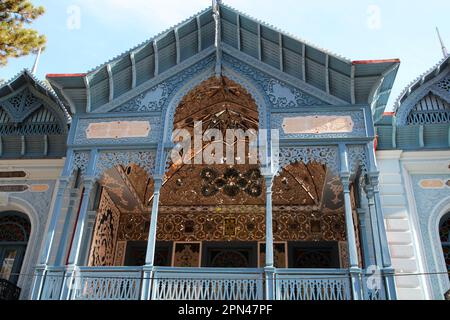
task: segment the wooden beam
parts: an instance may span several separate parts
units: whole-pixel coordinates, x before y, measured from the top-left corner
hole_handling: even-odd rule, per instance
[[[328,54],[326,54],[325,67],[325,85],[327,94],[330,94],[330,75],[329,64],[329,60],[330,58]]]
[[[26,150],[26,144],[25,137],[23,134],[21,137],[21,156],[25,156]]]
[[[392,129],[392,145],[395,150],[397,147],[397,126],[396,119],[394,116],[393,120]]]
[[[108,74],[109,84],[109,102],[113,101],[114,97],[114,83],[113,78],[112,69],[110,64],[108,64],[107,63],[106,68]]]
[[[279,52],[280,58],[279,62],[280,64],[280,69],[283,73],[284,71],[284,59],[283,42],[283,37],[281,33],[279,33]]]
[[[424,125],[420,125],[419,128],[419,145],[422,149],[423,148],[425,147],[424,136]]]
[[[237,27],[237,48],[240,52],[241,50],[241,38],[240,21],[240,14],[237,14],[237,19],[236,23]]]
[[[302,43],[302,56],[301,60],[302,68],[302,79],[305,83],[307,81],[306,76],[306,44],[304,43]]]
[[[198,40],[198,47],[197,49],[199,54],[202,50],[202,38],[201,27],[200,16],[197,16],[196,21],[197,19],[197,25],[198,37],[197,42]]]
[[[258,51],[258,58],[261,62],[262,60],[262,45],[261,41],[262,43],[261,32],[261,26],[262,25],[258,24],[258,32],[257,30],[258,36],[257,34],[258,38],[258,43],[257,47]]]
[[[86,90],[86,111],[87,113],[91,112],[91,100],[92,102],[91,96],[90,79],[89,81],[88,75],[87,75],[83,77],[83,79],[85,84]]]
[[[355,104],[356,103],[356,99],[355,82],[355,73],[356,69],[355,65],[352,65],[351,68],[351,83],[350,88],[351,104]]]
[[[450,148],[450,127],[449,125],[448,134],[448,145]],[[1,149],[0,150],[0,156],[1,154]],[[1,143],[0,143],[0,147],[1,147]],[[1,139],[0,141],[1,142]]]
[[[155,78],[158,74],[159,76],[159,54],[158,50],[157,41],[155,40],[154,42],[153,40],[154,57],[154,76]]]
[[[178,28],[175,28],[174,33],[175,37],[176,51],[176,64],[179,64],[181,61],[181,52],[180,43],[179,32]]]
[[[46,156],[48,155],[48,146],[49,144],[48,137],[49,136],[45,135],[43,137],[44,148],[43,155]]]
[[[130,54],[131,68],[131,77],[132,75],[131,88],[133,89],[136,87],[137,79],[136,65],[135,58],[135,53],[133,50]]]

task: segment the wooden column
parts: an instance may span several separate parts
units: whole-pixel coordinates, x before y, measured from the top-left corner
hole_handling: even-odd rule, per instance
[[[274,251],[273,228],[273,224],[272,197],[273,191],[272,191],[274,176],[271,174],[265,176],[266,190],[266,245],[265,260],[265,264],[266,296],[265,294],[267,300],[274,300],[274,276],[275,272],[274,261]]]
[[[345,217],[348,248],[350,268],[349,271],[350,275],[352,292],[354,300],[361,300],[363,296],[361,286],[361,278],[362,272],[359,266],[357,245],[356,241],[355,224],[353,218],[353,211],[350,190],[350,175],[347,146],[341,144],[339,147],[341,169],[341,173],[340,175],[343,188],[345,207]]]
[[[153,202],[152,207],[150,228],[149,232],[147,248],[146,257],[146,265],[144,266],[142,287],[141,300],[150,300],[151,296],[152,281],[154,273],[154,267],[155,252],[157,237],[158,214],[159,208],[159,202],[163,179],[162,176],[156,177],[155,175],[154,180],[154,187]]]

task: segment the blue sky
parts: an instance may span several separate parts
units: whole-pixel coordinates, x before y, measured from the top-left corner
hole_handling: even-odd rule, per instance
[[[273,0],[225,0],[226,4],[323,48],[352,60],[399,58],[403,62],[391,98],[391,106],[404,87],[418,76],[437,63],[443,57],[434,27],[439,26],[442,35],[450,50],[450,21],[448,17],[450,10],[450,1],[440,0],[415,1],[407,0]],[[43,53],[37,76],[43,79],[47,73],[80,73],[85,72],[131,48],[203,9],[211,4],[210,0],[36,0],[32,2],[46,7],[47,13],[32,25],[48,37],[47,50]],[[6,68],[0,68],[0,79],[9,79],[25,67],[31,68],[34,57],[25,57],[18,59],[11,59]]]

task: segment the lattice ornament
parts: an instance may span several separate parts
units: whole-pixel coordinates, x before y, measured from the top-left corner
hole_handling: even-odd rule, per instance
[[[101,153],[97,162],[96,167],[96,172],[95,176],[98,178],[106,171],[114,167],[119,165],[128,166],[132,164],[136,164],[146,171],[149,175],[153,175],[155,169],[156,151],[142,151],[138,152],[134,151],[126,151],[124,152],[109,152]]]
[[[19,123],[24,121],[25,119],[42,106],[42,102],[32,94],[28,88],[26,88],[16,95],[0,103],[0,106],[4,108],[7,112],[9,116],[14,123]]]
[[[449,94],[450,92],[450,76],[447,77],[440,81],[437,85],[440,89],[447,91]]]
[[[326,103],[278,80],[272,78],[266,74],[251,67],[247,64],[229,55],[224,55],[224,61],[233,68],[233,69],[249,78],[259,85],[264,91],[273,108],[280,109],[293,108],[303,106],[326,105]]]
[[[339,172],[339,165],[338,148],[330,146],[318,146],[314,147],[288,147],[280,148],[279,169],[278,175],[282,169],[288,166],[297,162],[303,162],[304,164],[308,164],[314,162],[326,165],[329,170],[336,174],[340,173]]]
[[[186,84],[186,82],[194,77],[213,63],[213,57],[209,57],[196,64],[180,72],[163,83],[158,84],[154,87],[131,100],[116,109],[115,112],[144,112],[161,111],[165,109],[172,97],[177,91],[181,87]]]
[[[79,169],[82,175],[86,175],[89,162],[90,156],[89,152],[75,152],[74,155],[73,163],[71,172],[73,172]]]
[[[354,145],[352,146],[348,146],[349,163],[349,167],[351,174],[357,174],[360,168],[363,175],[368,173],[369,171],[369,165],[368,158],[365,146],[361,145]]]

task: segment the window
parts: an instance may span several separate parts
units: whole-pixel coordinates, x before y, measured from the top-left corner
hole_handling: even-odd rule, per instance
[[[441,222],[440,227],[440,237],[442,244],[445,262],[447,267],[447,270],[450,271],[450,212],[444,216],[444,217]],[[450,273],[449,276],[450,278]]]
[[[16,284],[18,279],[30,234],[31,228],[31,224],[25,215],[17,212],[5,212],[0,214],[0,278],[4,279]]]
[[[10,171],[12,172],[7,171],[3,171],[1,172],[0,173],[0,179],[20,178],[24,178],[26,177],[26,173],[23,171]]]

